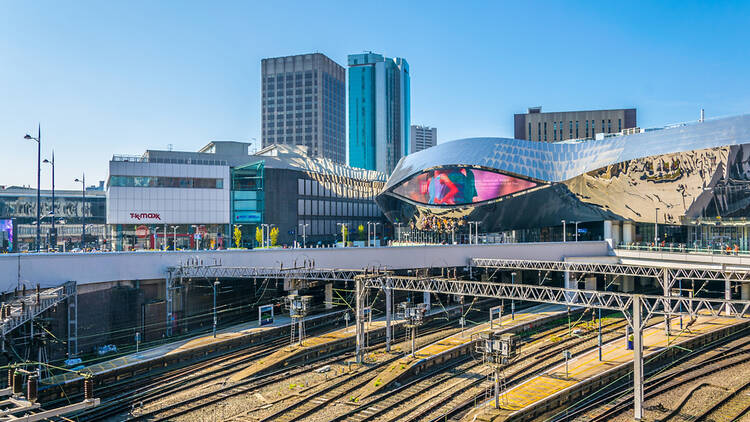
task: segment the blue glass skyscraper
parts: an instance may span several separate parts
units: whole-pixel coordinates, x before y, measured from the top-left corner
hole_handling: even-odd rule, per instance
[[[389,58],[371,52],[348,56],[349,74],[349,166],[390,173],[401,158],[409,153],[410,117],[410,79],[408,62],[402,58]]]

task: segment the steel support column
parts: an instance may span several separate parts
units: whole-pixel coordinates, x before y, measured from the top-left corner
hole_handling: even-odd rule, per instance
[[[390,284],[390,280],[387,279],[385,289],[385,297],[386,319],[386,351],[389,352],[391,351],[392,332],[391,320],[392,310],[392,290]]]
[[[362,278],[356,276],[355,281],[355,327],[356,349],[355,347],[356,362],[361,364],[363,362],[364,330],[363,326],[364,322],[363,314],[364,308],[363,303],[364,289]]]
[[[634,420],[641,420],[643,416],[643,372],[644,368],[643,355],[642,330],[643,326],[641,312],[642,312],[641,305],[642,300],[640,295],[634,295],[632,304],[633,308],[632,313],[634,358],[633,365],[634,399]]]
[[[77,309],[77,284],[73,286],[74,291],[68,299],[68,360],[76,356],[78,351],[77,334],[78,334],[77,325],[78,314]]]

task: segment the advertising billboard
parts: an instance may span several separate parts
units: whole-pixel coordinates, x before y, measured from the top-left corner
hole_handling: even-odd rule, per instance
[[[471,204],[490,200],[534,187],[536,183],[496,172],[462,167],[447,167],[439,169],[431,170],[415,175],[394,189],[394,193],[423,204],[446,205],[460,205]]]
[[[0,252],[13,252],[13,240],[14,236],[13,229],[13,219],[0,219]]]

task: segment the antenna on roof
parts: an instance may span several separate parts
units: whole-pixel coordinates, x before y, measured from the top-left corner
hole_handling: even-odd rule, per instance
[[[704,122],[705,116],[705,112],[703,108],[701,108],[700,113],[700,120],[698,121],[703,122]]]
[[[167,150],[169,151],[173,151],[174,145],[172,143],[168,143],[170,144],[167,144]]]

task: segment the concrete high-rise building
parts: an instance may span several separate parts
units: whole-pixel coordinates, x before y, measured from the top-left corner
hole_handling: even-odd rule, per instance
[[[541,113],[541,107],[528,108],[527,114],[514,114],[514,138],[544,142],[555,142],[572,139],[594,139],[598,133],[619,133],[626,129],[637,127],[635,108],[627,109],[595,110],[583,111],[551,112]]]
[[[401,157],[409,154],[410,116],[410,79],[408,62],[402,58],[389,58],[370,52],[369,53],[348,55],[349,73],[349,166],[390,173]]]
[[[417,125],[411,125],[410,134],[410,149],[409,153],[417,152],[431,147],[437,145],[437,128]]]
[[[345,69],[322,53],[309,54],[263,59],[261,63],[262,71],[262,147],[277,144],[306,146],[310,156],[327,158],[339,163],[346,163],[345,104],[346,100],[345,85]]]

